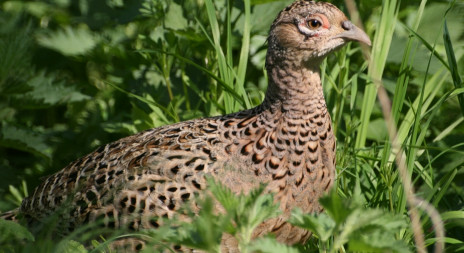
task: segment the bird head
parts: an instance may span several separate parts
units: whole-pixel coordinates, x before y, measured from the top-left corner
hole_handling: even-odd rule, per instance
[[[269,46],[267,61],[268,66],[276,63],[284,59],[288,59],[295,63],[311,63],[319,65],[322,60],[331,52],[341,47],[350,41],[358,41],[371,46],[371,41],[365,32],[351,23],[341,10],[329,3],[299,0],[295,2],[280,12],[278,16],[272,24],[268,40]]]

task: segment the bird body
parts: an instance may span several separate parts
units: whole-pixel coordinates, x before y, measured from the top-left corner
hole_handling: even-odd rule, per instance
[[[335,177],[335,140],[322,89],[319,65],[328,53],[340,47],[350,40],[356,40],[371,44],[366,34],[348,22],[343,13],[331,4],[305,1],[297,1],[281,12],[272,25],[268,41],[269,45],[266,61],[269,83],[265,99],[262,104],[252,109],[222,116],[192,120],[148,130],[103,146],[92,153],[72,163],[57,173],[49,177],[22,203],[19,212],[31,220],[39,220],[55,212],[65,204],[68,208],[60,220],[59,225],[69,232],[80,225],[102,218],[106,226],[115,228],[126,226],[134,229],[155,228],[160,225],[153,217],[173,217],[182,205],[189,203],[194,210],[197,206],[191,204],[195,195],[203,193],[207,186],[205,176],[210,176],[221,182],[235,193],[247,192],[263,183],[267,185],[265,191],[273,193],[282,211],[282,215],[264,222],[254,232],[255,237],[272,231],[279,241],[290,244],[306,241],[310,232],[292,226],[285,222],[292,208],[297,207],[307,213],[323,211],[317,200],[332,187]],[[232,251],[235,243],[226,238],[223,242],[223,248]]]

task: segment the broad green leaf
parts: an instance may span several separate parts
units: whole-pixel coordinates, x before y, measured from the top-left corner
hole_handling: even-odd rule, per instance
[[[183,30],[187,28],[188,24],[187,19],[182,15],[183,11],[182,7],[174,2],[171,2],[169,6],[168,12],[166,14],[164,22],[165,27],[170,29],[177,30]]]
[[[28,229],[22,226],[16,222],[7,220],[0,219],[0,243],[1,241],[10,240],[21,240],[34,241],[34,237],[28,230]]]
[[[327,241],[334,232],[335,226],[335,222],[328,216],[324,213],[318,214],[320,215],[314,214],[303,214],[300,209],[293,209],[291,217],[289,222],[294,225],[311,231],[324,242]]]
[[[97,43],[97,39],[89,29],[85,26],[80,26],[75,28],[67,26],[62,30],[47,33],[38,35],[37,38],[38,43],[43,46],[57,51],[67,56],[74,56],[81,55],[85,54],[94,48]]]
[[[238,200],[236,195],[232,193],[232,191],[228,188],[221,184],[215,181],[211,178],[208,178],[208,185],[209,189],[215,198],[224,208],[227,212],[232,212],[237,208],[239,204],[239,200]]]
[[[247,211],[244,212],[241,219],[246,217],[249,221],[249,226],[254,228],[258,226],[262,222],[270,218],[277,216],[280,212],[277,205],[274,203],[274,199],[272,195],[268,194],[262,195],[260,194],[250,205],[246,206]]]
[[[42,156],[46,158],[51,158],[51,148],[46,142],[46,137],[43,135],[33,132],[33,131],[6,124],[2,124],[2,128],[0,130],[0,146],[8,147],[16,149],[21,150]]]
[[[278,242],[275,239],[266,237],[264,238],[260,238],[252,242],[250,246],[247,249],[251,252],[276,253],[296,253],[300,252],[297,249]]]
[[[349,251],[352,252],[410,252],[409,248],[404,242],[396,240],[393,234],[386,231],[375,230],[369,233],[361,233],[355,234],[350,238],[349,243]]]
[[[75,87],[67,85],[64,81],[56,81],[53,76],[46,76],[44,72],[41,72],[27,82],[28,86],[32,89],[22,95],[16,95],[15,97],[19,99],[23,97],[30,99],[32,103],[46,105],[55,105],[60,103],[75,102],[86,100],[90,99],[90,97],[81,93],[77,91]],[[36,105],[30,105],[33,107]]]
[[[177,229],[178,237],[172,239],[176,242],[186,246],[207,251],[208,252],[217,252],[220,247],[221,238],[223,233],[230,222],[230,217],[222,215],[218,216],[215,213],[213,200],[210,196],[206,196],[204,200],[199,200],[202,207],[198,215],[194,218],[192,222],[184,223]]]
[[[88,252],[84,245],[76,241],[72,240],[62,240],[57,246],[55,252],[72,253],[86,253]]]
[[[322,197],[319,201],[324,208],[325,210],[328,214],[337,224],[340,223],[344,222],[353,210],[353,209],[349,207],[349,205],[346,200],[342,200],[337,194],[336,191],[332,190],[328,195]]]

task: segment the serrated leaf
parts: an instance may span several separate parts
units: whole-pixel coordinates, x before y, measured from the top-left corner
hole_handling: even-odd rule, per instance
[[[184,223],[176,230],[178,234],[173,240],[174,242],[193,248],[204,250],[208,252],[217,252],[220,247],[221,240],[225,227],[229,226],[231,218],[223,215],[217,216],[215,213],[213,200],[210,196],[206,196],[204,200],[200,200],[200,206],[202,207],[199,212],[197,217],[194,218],[192,222]]]
[[[46,142],[45,137],[34,132],[29,129],[28,130],[5,124],[2,124],[2,128],[0,130],[0,146],[9,147],[39,155],[49,159],[51,158],[51,150],[50,146]]]
[[[248,247],[249,251],[254,252],[278,253],[296,253],[300,252],[296,249],[281,243],[277,242],[275,239],[266,237],[268,238],[260,238],[252,242],[252,244]]]
[[[405,220],[402,217],[385,212],[379,209],[365,209],[360,206],[353,210],[352,210],[341,227],[341,231],[339,235],[336,239],[337,248],[343,244],[347,243],[352,247],[359,247],[354,251],[376,251],[383,252],[386,250],[392,250],[396,252],[407,252],[407,248],[403,247],[405,243],[395,240],[394,234],[400,231],[400,229],[407,227]],[[388,239],[388,243],[384,241]]]
[[[410,252],[408,246],[404,242],[396,240],[393,234],[387,233],[384,231],[376,230],[369,233],[358,233],[351,237],[348,244],[350,252],[399,252],[403,253]]]
[[[374,224],[371,222],[383,214],[381,210],[377,209],[366,209],[368,210],[361,209],[357,209],[352,212],[349,215],[345,221],[345,230],[354,231],[365,226]]]
[[[32,56],[30,51],[33,44],[31,37],[31,26],[27,26],[9,34],[1,34],[0,39],[0,93],[5,96],[16,93],[22,92],[25,88],[24,81],[30,76],[32,67],[31,60]],[[4,23],[1,25],[7,27],[11,25],[11,23]]]
[[[96,44],[96,40],[92,32],[85,26],[80,26],[76,28],[70,27],[69,26],[61,30],[57,31],[39,35],[37,38],[38,43],[43,46],[57,51],[67,56],[73,56],[82,55],[94,48]]]
[[[346,200],[342,200],[337,194],[335,190],[331,190],[328,195],[321,197],[319,201],[329,215],[329,216],[333,218],[336,223],[343,223],[353,210],[353,208],[350,208]]]
[[[75,87],[71,86],[67,86],[64,82],[56,82],[54,76],[46,76],[44,72],[41,72],[27,82],[28,86],[31,87],[31,90],[21,95],[14,96],[19,99],[24,99],[24,97],[28,98],[36,103],[39,103],[45,105],[53,105],[61,103],[82,101],[85,100],[90,99],[90,97],[81,93],[77,91]]]
[[[293,225],[312,231],[316,235],[323,241],[327,241],[333,233],[336,224],[327,214],[323,213],[319,214],[320,215],[314,214],[303,214],[300,209],[293,209],[291,217],[289,221]]]
[[[405,228],[409,225],[408,224],[405,218],[405,217],[388,212],[382,211],[381,210],[381,215],[380,215],[373,219],[369,222],[369,225],[374,225],[380,227],[381,227],[387,231],[397,231],[400,229]]]
[[[267,194],[265,195],[260,195],[251,203],[247,206],[245,211],[242,216],[248,218],[248,226],[252,227],[256,227],[262,222],[270,218],[277,216],[280,212],[277,205],[274,203],[274,199],[272,195]]]
[[[34,241],[34,237],[28,230],[28,229],[15,222],[7,220],[0,219],[0,234],[3,236],[0,236],[0,241],[9,240],[23,240]]]
[[[223,206],[225,210],[232,213],[239,204],[239,200],[238,200],[236,195],[228,188],[221,184],[215,181],[211,178],[207,179],[209,189],[217,201]]]
[[[261,185],[247,193],[241,193],[237,195],[228,188],[220,183],[215,181],[211,178],[208,178],[208,185],[211,192],[218,202],[222,205],[226,212],[226,215],[232,217],[235,225],[233,228],[229,226],[227,232],[235,236],[238,240],[240,245],[244,247],[246,246],[251,238],[252,231],[265,220],[277,216],[280,212],[278,205],[274,201],[272,194],[263,194],[265,186]]]

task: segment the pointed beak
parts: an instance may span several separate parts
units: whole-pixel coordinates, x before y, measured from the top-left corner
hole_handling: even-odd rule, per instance
[[[371,47],[371,41],[367,34],[362,30],[356,26],[354,25],[349,21],[345,21],[342,23],[342,27],[345,31],[342,32],[334,37],[335,38],[341,38],[345,39],[349,41],[358,41],[362,43],[366,44]]]

